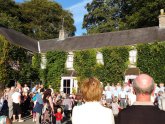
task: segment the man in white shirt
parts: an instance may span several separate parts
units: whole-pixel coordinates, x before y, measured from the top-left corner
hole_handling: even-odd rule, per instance
[[[18,113],[18,118],[19,118],[18,122],[22,122],[25,121],[21,119],[21,106],[20,108],[21,100],[21,94],[19,93],[19,89],[16,88],[15,91],[12,96],[13,104],[13,122],[16,122],[16,118],[15,118]]]
[[[121,90],[119,93],[120,107],[122,108],[126,108],[127,104],[127,100],[126,102],[127,98],[127,93],[125,92],[123,86]]]
[[[15,88],[16,87],[12,86],[8,94],[8,101],[9,115],[10,120],[11,119],[13,115],[13,104],[12,95],[14,92]]]
[[[112,93],[109,87],[105,92],[106,100],[107,105],[109,106],[112,102]]]

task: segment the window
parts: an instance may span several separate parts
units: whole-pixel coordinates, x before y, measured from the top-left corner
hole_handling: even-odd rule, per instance
[[[63,82],[63,92],[67,94],[70,94],[70,87],[71,89],[70,85],[71,81],[70,83],[70,79],[64,79]]]
[[[46,64],[47,60],[46,59],[46,55],[45,54],[41,54],[41,69],[45,69],[46,68]]]
[[[132,49],[129,53],[129,60],[131,65],[132,65],[136,64],[137,54],[137,50],[135,48],[133,51]]]
[[[96,60],[98,64],[102,64],[103,65],[104,64],[103,57],[102,53],[101,52],[97,52],[96,56]]]
[[[66,68],[69,70],[73,70],[73,61],[74,57],[73,52],[69,52],[67,58],[66,64]]]

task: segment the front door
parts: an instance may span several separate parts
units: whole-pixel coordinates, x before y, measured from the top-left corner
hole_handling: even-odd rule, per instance
[[[63,92],[67,94],[70,94],[71,86],[71,80],[69,79],[64,79],[63,82]]]

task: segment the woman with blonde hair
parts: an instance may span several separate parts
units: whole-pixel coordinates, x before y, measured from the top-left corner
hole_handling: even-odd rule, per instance
[[[89,78],[85,80],[82,83],[81,88],[80,86],[80,91],[85,102],[86,103],[80,106],[76,106],[73,108],[72,123],[73,124],[114,124],[114,117],[111,109],[103,107],[100,103],[101,98],[102,96],[103,88],[99,80],[95,78]]]

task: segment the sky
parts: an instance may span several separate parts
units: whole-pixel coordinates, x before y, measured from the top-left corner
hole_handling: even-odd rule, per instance
[[[74,24],[76,27],[76,31],[75,35],[78,36],[80,36],[84,33],[86,33],[86,30],[84,29],[82,29],[82,25],[83,19],[84,16],[87,12],[85,8],[86,4],[92,1],[93,0],[53,0],[59,3],[65,10],[69,10],[73,15],[74,20]],[[25,0],[14,0],[17,2],[22,2]]]

